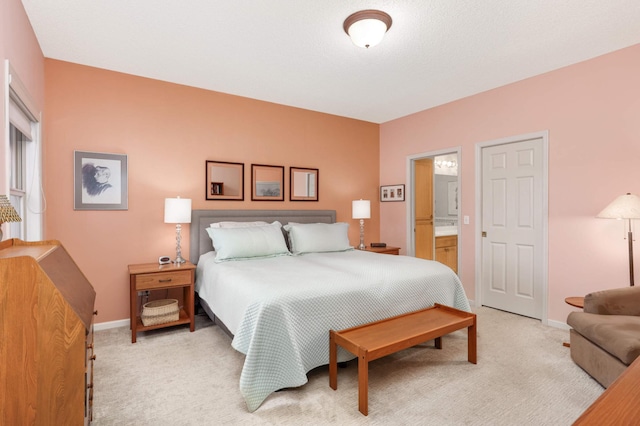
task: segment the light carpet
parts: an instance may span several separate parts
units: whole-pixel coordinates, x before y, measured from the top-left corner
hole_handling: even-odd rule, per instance
[[[239,389],[239,378],[245,356],[231,348],[229,337],[205,316],[197,316],[196,332],[190,333],[187,327],[176,327],[139,334],[135,344],[131,344],[131,334],[127,327],[100,331],[95,334],[94,425],[299,425],[304,424],[383,425],[570,425],[603,391],[602,387],[571,361],[569,350],[561,344],[568,339],[568,332],[542,325],[540,321],[483,307],[475,309],[478,319],[478,365],[467,363],[467,332],[462,330],[443,337],[443,350],[434,349],[432,341],[372,362],[369,369],[369,415],[365,417],[358,411],[357,360],[349,362],[347,368],[338,369],[338,390],[329,388],[328,367],[319,367],[308,374],[309,381],[305,386],[273,393],[255,413],[248,413]]]

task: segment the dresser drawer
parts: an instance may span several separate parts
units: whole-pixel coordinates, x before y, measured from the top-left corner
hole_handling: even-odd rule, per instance
[[[135,281],[136,281],[136,291],[168,287],[190,285],[192,282],[191,275],[191,271],[186,270],[184,271],[158,272],[151,274],[142,274],[136,275]]]

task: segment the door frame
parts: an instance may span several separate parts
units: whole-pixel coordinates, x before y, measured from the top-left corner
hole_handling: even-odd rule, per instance
[[[476,226],[475,239],[475,303],[477,307],[482,306],[482,222],[482,179],[483,173],[482,150],[488,147],[516,143],[533,139],[541,139],[542,143],[542,228],[542,260],[541,264],[542,270],[542,324],[548,325],[548,219],[549,215],[548,208],[548,199],[549,195],[548,180],[549,170],[548,166],[549,158],[549,151],[548,146],[549,130],[542,131],[508,137],[476,143],[475,148],[475,162],[476,166],[475,187],[475,222]]]
[[[451,154],[456,154],[458,163],[458,174],[457,178],[458,186],[458,194],[462,193],[461,182],[462,159],[461,152],[461,146],[454,147],[410,155],[406,157],[407,183],[405,194],[408,194],[408,201],[406,205],[406,221],[407,225],[406,232],[407,242],[406,255],[415,257],[415,235],[414,231],[415,223],[414,180],[415,176],[414,165],[415,161],[425,158],[431,158],[442,155]],[[460,220],[462,209],[462,197],[458,197],[458,244],[460,247],[461,235]],[[461,250],[458,250],[458,265],[460,265]],[[461,271],[459,267],[458,275],[461,279]]]

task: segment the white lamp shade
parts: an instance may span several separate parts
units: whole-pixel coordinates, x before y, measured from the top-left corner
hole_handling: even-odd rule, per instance
[[[600,212],[596,217],[599,218],[626,219],[640,219],[640,196],[628,193],[618,197]]]
[[[352,24],[349,28],[348,33],[351,39],[356,46],[370,48],[380,43],[388,29],[385,23],[377,19],[362,19]]]
[[[191,223],[191,199],[183,199],[178,197],[176,198],[169,198],[165,199],[165,204],[164,223]]]
[[[370,219],[370,200],[353,200],[352,203],[352,219]]]

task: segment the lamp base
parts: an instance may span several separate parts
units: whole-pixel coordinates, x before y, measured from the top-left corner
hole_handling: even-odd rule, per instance
[[[362,219],[360,219],[360,243],[358,247],[359,250],[364,250],[366,249],[366,245],[364,243],[364,220]]]
[[[181,264],[186,262],[186,261],[181,255],[181,224],[176,224],[176,257],[172,262],[176,264]]]

